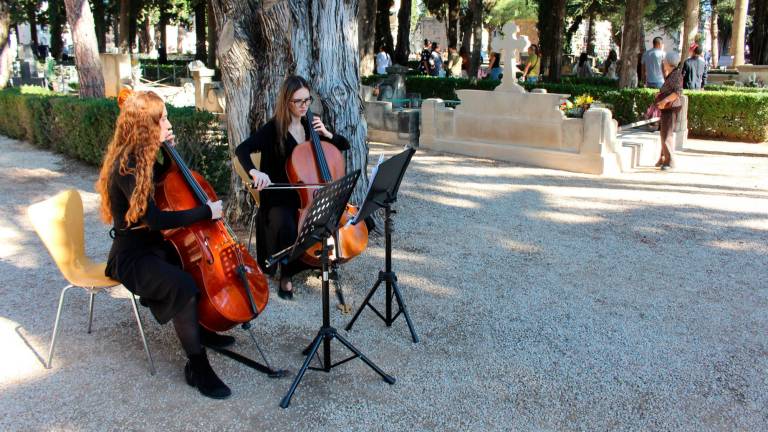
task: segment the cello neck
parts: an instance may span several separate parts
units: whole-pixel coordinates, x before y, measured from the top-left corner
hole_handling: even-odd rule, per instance
[[[314,116],[310,108],[308,109],[306,114],[310,135],[310,139],[312,143],[314,151],[317,167],[318,165],[323,182],[327,183],[332,181],[332,177],[320,140],[318,133],[314,130],[313,123]]]
[[[186,182],[193,192],[200,203],[201,204],[206,204],[209,200],[209,198],[203,189],[194,177],[191,171],[187,166],[183,159],[173,145],[171,145],[168,141],[164,141],[162,144],[167,152],[178,167]]]

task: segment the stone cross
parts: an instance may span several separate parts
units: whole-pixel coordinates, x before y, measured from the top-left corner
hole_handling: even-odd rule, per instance
[[[519,28],[513,21],[504,25],[502,31],[504,35],[501,43],[501,47],[504,51],[504,69],[502,83],[497,89],[507,91],[511,90],[518,91],[523,91],[523,88],[517,84],[516,72],[518,71],[516,60],[519,52],[528,48],[530,44],[527,36],[517,36]]]

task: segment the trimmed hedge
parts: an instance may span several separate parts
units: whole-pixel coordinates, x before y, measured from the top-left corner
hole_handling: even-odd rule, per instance
[[[59,152],[93,165],[100,165],[105,150],[114,132],[114,127],[119,110],[115,99],[81,99],[71,96],[58,96],[36,87],[23,87],[20,89],[7,89],[0,91],[0,133],[15,139],[25,140],[37,146]],[[225,136],[219,129],[218,120],[213,114],[189,108],[176,108],[168,105],[168,118],[173,125],[179,151],[192,168],[199,171],[212,185],[219,194],[227,194],[229,186],[229,154]]]

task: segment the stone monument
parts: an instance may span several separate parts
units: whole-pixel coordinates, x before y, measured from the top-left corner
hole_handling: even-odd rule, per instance
[[[620,146],[616,137],[617,125],[610,111],[604,108],[593,108],[587,111],[582,118],[567,118],[559,108],[562,100],[569,95],[527,92],[516,81],[516,57],[519,50],[528,48],[527,36],[517,37],[517,25],[510,23],[504,29],[505,37],[501,47],[506,50],[504,77],[501,84],[493,91],[471,90],[457,90],[456,94],[462,103],[454,109],[448,108],[441,99],[428,99],[422,103],[419,145],[430,149],[584,173],[599,174],[620,172],[621,168]]]

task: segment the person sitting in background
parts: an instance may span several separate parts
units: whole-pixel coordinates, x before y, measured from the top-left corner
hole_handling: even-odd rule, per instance
[[[702,57],[702,48],[700,45],[696,45],[693,49],[693,55],[684,62],[682,70],[683,78],[683,87],[686,89],[701,89],[706,85],[707,77],[707,63]]]
[[[463,61],[461,56],[456,52],[456,47],[452,45],[449,48],[448,60],[447,65],[447,75],[451,77],[462,77]]]
[[[588,55],[585,51],[580,56],[577,65],[575,69],[576,75],[580,78],[591,78],[594,74],[591,68]]]
[[[489,73],[488,75],[491,80],[499,80],[502,72],[502,68],[500,66],[500,55],[495,52],[491,52],[489,62]]]
[[[538,46],[532,43],[528,49],[528,56],[527,61],[525,67],[523,71],[522,79],[529,82],[533,83],[537,83],[540,73],[540,55]]]
[[[469,76],[469,72],[470,62],[469,52],[464,48],[462,48],[459,54],[462,59],[461,70],[462,71],[461,76],[465,78]]]
[[[617,54],[615,50],[611,49],[605,63],[603,72],[605,77],[611,79],[618,79],[617,72]]]

